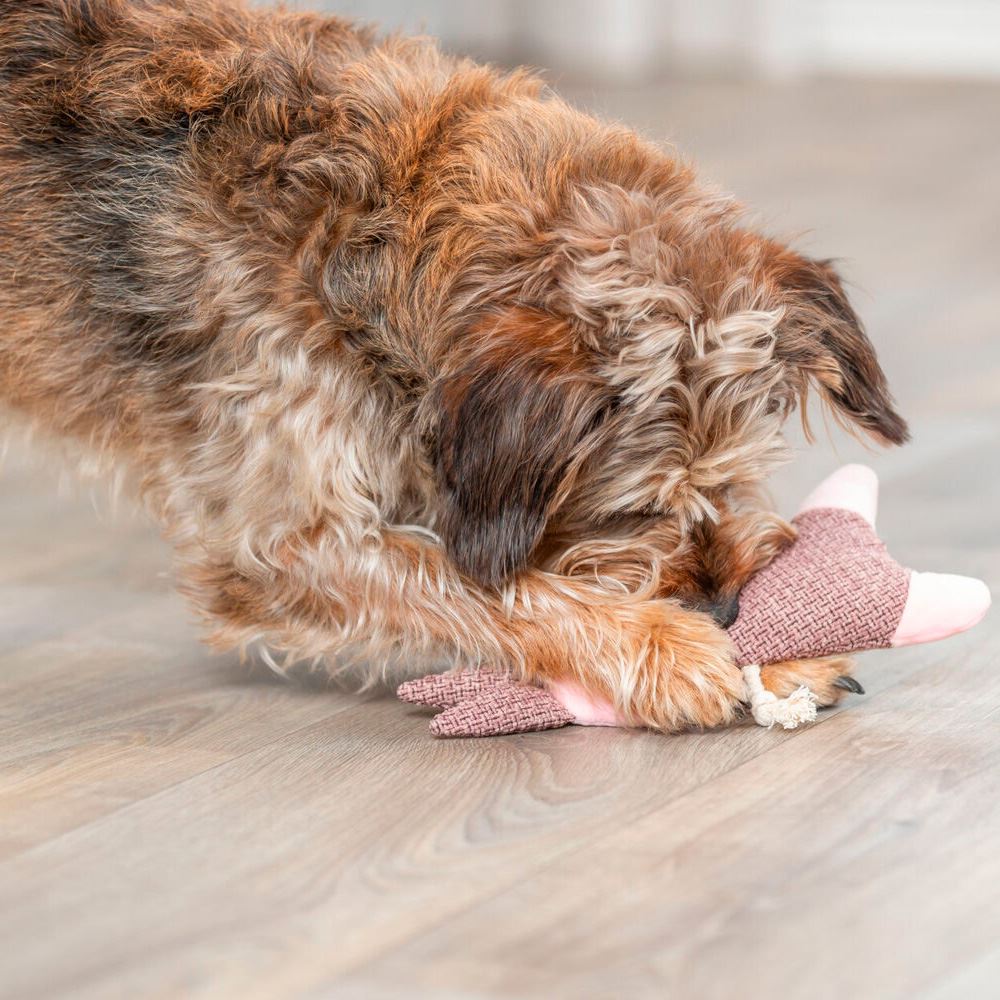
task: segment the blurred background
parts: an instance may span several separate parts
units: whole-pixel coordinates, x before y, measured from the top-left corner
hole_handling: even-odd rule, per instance
[[[339,13],[375,20],[389,27],[434,34],[450,47],[476,56],[509,63],[531,62],[577,78],[624,82],[644,81],[680,73],[702,76],[791,76],[820,73],[854,74],[865,73],[972,77],[1000,75],[1000,4],[993,0],[656,0],[487,0],[477,3],[435,0],[299,0],[291,6],[331,9]]]

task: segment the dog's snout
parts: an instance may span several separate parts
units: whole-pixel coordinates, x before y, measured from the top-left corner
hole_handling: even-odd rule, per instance
[[[727,629],[735,622],[739,612],[739,595],[733,595],[726,597],[718,597],[691,602],[690,606],[711,616],[716,623],[723,629]]]
[[[726,597],[717,598],[710,604],[709,612],[712,617],[721,628],[727,629],[736,621],[740,608],[738,595],[733,595]]]

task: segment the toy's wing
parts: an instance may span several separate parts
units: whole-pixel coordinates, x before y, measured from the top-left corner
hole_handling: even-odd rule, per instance
[[[479,737],[530,732],[562,727],[574,722],[574,715],[555,698],[541,688],[514,682],[507,675],[483,669],[429,676],[400,685],[396,693],[403,701],[446,709],[431,720],[430,729],[433,735],[441,737]]]
[[[467,701],[461,702],[431,719],[430,730],[433,735],[441,737],[478,737],[513,734],[559,728],[574,722],[574,717],[563,706],[544,690],[533,686],[512,684],[506,687],[497,687]]]
[[[449,708],[495,688],[509,686],[512,682],[506,673],[481,668],[441,674],[434,674],[402,683],[397,689],[397,697],[404,702],[442,709]]]

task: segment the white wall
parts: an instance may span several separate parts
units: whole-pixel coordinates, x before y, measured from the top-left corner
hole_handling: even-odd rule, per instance
[[[795,75],[812,73],[1000,76],[1000,0],[479,0],[294,0],[292,7],[316,7],[378,21],[386,26],[431,32],[455,49],[508,62],[528,61],[559,72],[592,77],[639,79],[670,73]]]

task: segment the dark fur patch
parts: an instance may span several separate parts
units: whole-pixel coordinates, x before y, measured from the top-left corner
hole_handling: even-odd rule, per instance
[[[439,529],[451,557],[464,572],[486,586],[498,586],[524,567],[541,539],[563,481],[610,402],[609,395],[557,342],[560,332],[550,319],[522,309],[512,310],[493,333],[488,352],[442,383],[437,392],[439,419],[433,457],[443,492],[444,512]]]

